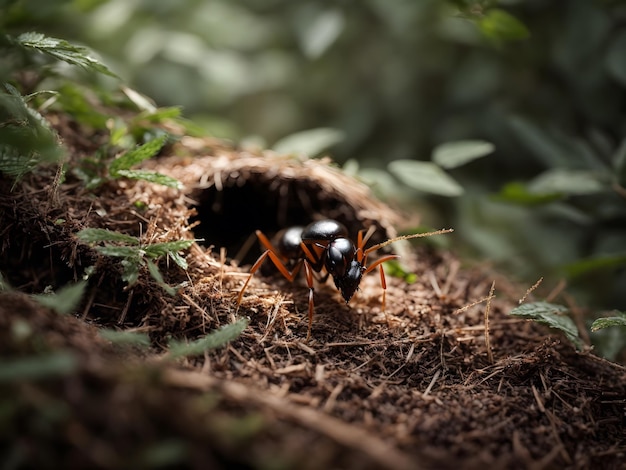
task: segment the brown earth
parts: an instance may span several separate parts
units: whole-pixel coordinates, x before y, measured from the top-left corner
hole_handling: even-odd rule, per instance
[[[371,197],[368,188],[341,173],[326,160],[306,160],[235,149],[211,139],[185,137],[144,166],[181,179],[185,189],[175,190],[140,181],[112,180],[90,192],[70,171],[61,183],[55,168],[39,169],[14,186],[7,178],[0,181],[1,271],[15,290],[0,294],[0,347],[5,373],[0,372],[0,447],[6,468],[149,468],[167,466],[195,468],[482,468],[626,468],[626,369],[595,356],[589,348],[579,353],[566,339],[543,327],[506,315],[527,291],[485,268],[467,268],[453,255],[423,243],[416,247],[400,246],[404,267],[418,276],[414,283],[388,276],[386,312],[382,312],[379,276],[368,275],[348,308],[330,282],[316,288],[316,310],[311,341],[306,342],[308,290],[302,281],[290,283],[276,274],[254,276],[239,309],[235,300],[258,250],[234,256],[258,228],[269,234],[285,226],[307,223],[321,216],[340,220],[354,233],[375,224],[379,241],[395,235],[404,218]],[[144,243],[203,238],[185,254],[190,267],[186,272],[164,259],[158,264],[167,284],[180,287],[175,297],[167,294],[145,271],[130,288],[121,279],[120,259],[103,256],[75,238],[76,232],[83,228],[105,228],[140,237]],[[243,316],[249,318],[248,328],[227,346],[193,358],[170,360],[166,354],[169,339],[196,339]],[[28,295],[81,279],[90,265],[95,267],[83,302],[74,315],[61,316],[36,303]],[[70,167],[90,156],[106,140],[61,115],[47,116],[69,151]],[[8,381],[6,370],[20,361],[35,363],[51,357],[68,367]],[[107,341],[99,332],[102,327],[149,334],[149,348]],[[242,269],[229,260],[231,255],[244,261]]]

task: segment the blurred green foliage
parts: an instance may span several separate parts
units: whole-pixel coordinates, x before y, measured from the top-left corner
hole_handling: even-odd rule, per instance
[[[626,58],[626,4],[616,0],[572,0],[564,3],[535,0],[339,0],[332,2],[277,0],[75,0],[48,2],[39,0],[0,0],[0,28],[17,34],[33,30],[90,46],[127,83],[155,99],[159,106],[182,106],[185,115],[216,136],[295,150],[332,145],[330,154],[348,171],[367,180],[381,196],[422,212],[429,226],[453,226],[473,256],[507,266],[520,279],[568,279],[580,303],[599,309],[626,309]],[[467,140],[484,147],[479,159],[467,151],[455,165],[437,155]],[[431,189],[406,175],[420,166],[430,172]],[[5,80],[17,59],[0,58],[0,79]],[[311,129],[308,148],[292,134]],[[99,78],[99,87],[112,87],[107,78]]]

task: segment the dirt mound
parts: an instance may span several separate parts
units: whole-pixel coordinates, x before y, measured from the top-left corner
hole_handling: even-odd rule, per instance
[[[4,293],[0,298],[0,348],[4,359],[2,437],[12,444],[4,461],[27,467],[154,467],[159,466],[269,468],[466,468],[489,466],[503,468],[622,468],[626,450],[626,370],[586,352],[578,352],[566,340],[537,325],[506,315],[525,292],[497,278],[495,299],[488,298],[495,277],[484,270],[464,268],[454,256],[423,244],[417,248],[401,247],[404,270],[418,274],[416,281],[387,276],[386,312],[381,311],[381,285],[377,275],[366,276],[348,308],[330,284],[316,287],[313,338],[306,343],[308,290],[302,282],[289,283],[278,275],[255,276],[238,309],[235,299],[247,275],[246,266],[260,254],[248,241],[256,228],[270,234],[281,228],[329,216],[345,224],[353,234],[374,224],[379,241],[392,236],[403,218],[370,196],[368,188],[341,173],[327,160],[306,160],[233,149],[215,140],[184,137],[145,167],[179,178],[184,186],[181,191],[141,181],[111,180],[90,191],[70,171],[61,183],[56,168],[41,169],[18,182],[0,180],[0,224],[3,233],[0,269],[10,284],[23,293]],[[144,244],[199,239],[186,254],[187,272],[165,258],[157,263],[165,282],[178,290],[171,297],[145,267],[132,287],[122,281],[123,263],[78,240],[75,233],[84,228],[104,228],[139,238]],[[250,317],[247,329],[226,347],[207,351],[202,356],[174,361],[164,356],[169,340],[196,339],[242,316]],[[90,272],[86,296],[75,316],[60,316],[26,296],[81,279]],[[70,152],[69,168],[94,152],[99,141],[60,115],[49,116]],[[124,345],[103,338],[101,327],[148,334],[150,348]],[[23,373],[23,361],[48,365],[52,372]],[[10,369],[21,364],[22,375],[12,380]],[[244,260],[242,269],[229,257]]]

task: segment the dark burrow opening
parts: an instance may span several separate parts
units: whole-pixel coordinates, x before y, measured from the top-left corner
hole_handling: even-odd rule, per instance
[[[31,235],[30,237],[16,231],[5,232],[7,248],[0,251],[0,271],[8,284],[12,288],[31,294],[38,294],[47,289],[51,289],[55,291],[71,282],[76,282],[76,271],[63,262],[63,254],[58,248]]]
[[[244,181],[240,176],[224,178],[222,188],[218,190],[214,184],[209,188],[195,190],[190,197],[198,203],[195,207],[197,214],[191,221],[199,223],[194,227],[195,237],[204,240],[200,243],[218,253],[223,246],[227,252],[227,257],[238,260],[242,264],[252,264],[262,251],[256,241],[255,230],[260,230],[270,237],[280,230],[296,225],[306,225],[315,220],[326,218],[335,219],[348,227],[351,236],[355,237],[359,229],[363,228],[364,221],[359,221],[356,212],[338,193],[330,194],[324,191],[319,184],[311,180],[281,178],[277,176],[270,180],[264,175],[251,173]],[[383,231],[379,229],[379,235],[374,239],[380,239],[384,237]]]

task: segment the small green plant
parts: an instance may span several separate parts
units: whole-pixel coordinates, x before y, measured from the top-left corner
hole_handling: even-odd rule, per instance
[[[63,152],[57,142],[57,136],[40,114],[29,106],[29,102],[36,95],[22,96],[14,86],[5,82],[0,92],[0,171],[13,179],[17,182],[26,174],[42,163],[57,163],[63,158]]]
[[[598,318],[592,323],[591,327],[591,331],[595,332],[601,329],[618,326],[626,326],[626,312],[619,312],[615,311],[615,316]]]
[[[566,337],[579,349],[583,349],[583,343],[579,336],[577,327],[572,320],[566,314],[569,310],[561,305],[544,302],[535,302],[520,305],[509,312],[509,314],[515,316],[532,320],[558,330],[565,334]]]
[[[69,375],[76,371],[79,365],[78,357],[74,354],[68,351],[60,351],[48,352],[36,355],[0,360],[0,383],[13,383],[20,380],[40,380],[62,376]]]
[[[532,320],[560,331],[580,350],[584,346],[575,323],[567,315],[570,309],[561,305],[544,302],[535,302],[521,305],[511,310],[509,314],[515,316]],[[596,333],[607,328],[613,327],[612,331],[594,338],[594,344],[602,355],[611,360],[615,360],[620,352],[626,345],[626,335],[616,327],[626,327],[626,312],[615,311],[613,316],[597,318],[590,327],[592,333]]]
[[[36,74],[35,86],[46,77],[56,77],[59,91],[43,90],[23,96],[18,90],[18,82],[8,74],[0,75],[3,82],[0,94],[0,171],[18,180],[40,164],[48,162],[56,163],[62,161],[65,153],[59,144],[57,136],[40,113],[30,105],[33,100],[41,96],[51,95],[46,105],[74,116],[80,123],[102,130],[111,127],[111,140],[91,158],[87,158],[71,169],[90,188],[96,187],[108,178],[112,179],[125,178],[144,180],[180,189],[180,182],[170,177],[154,172],[131,168],[158,153],[168,139],[168,135],[157,127],[165,120],[180,120],[180,107],[156,108],[138,93],[123,87],[125,102],[138,108],[141,112],[127,122],[113,118],[102,107],[94,106],[87,95],[96,95],[101,101],[110,102],[115,99],[112,93],[103,91],[93,84],[86,89],[67,77],[62,77],[51,67],[60,61],[96,74],[117,78],[105,65],[90,56],[86,48],[36,32],[28,32],[16,36],[6,35],[0,43],[0,50],[5,56],[0,62],[4,60],[15,66],[17,70],[33,69]],[[110,163],[110,155],[122,148],[128,150]],[[135,147],[137,141],[146,143]]]
[[[409,273],[399,261],[394,259],[384,263],[385,273],[390,276],[399,278],[410,284],[417,282],[417,274],[410,272]]]
[[[216,349],[223,346],[237,338],[244,330],[248,324],[248,319],[242,318],[232,323],[224,326],[219,329],[212,332],[204,337],[189,343],[172,340],[169,345],[169,351],[166,358],[174,359],[178,358],[195,356],[203,354],[206,350]]]
[[[61,315],[66,315],[74,312],[80,303],[87,285],[86,277],[82,281],[72,284],[65,285],[55,293],[49,285],[42,294],[34,294],[30,297],[41,305],[50,309]],[[3,274],[0,271],[0,292],[10,292],[14,290]],[[90,271],[89,267],[86,271]]]
[[[129,345],[147,349],[150,345],[150,340],[148,334],[132,331],[117,330],[105,328],[101,328],[99,331],[99,335],[106,340],[107,340],[116,345]]]
[[[171,177],[156,172],[132,169],[132,167],[145,160],[150,158],[158,153],[168,139],[168,135],[162,135],[134,149],[130,150],[119,157],[112,161],[109,167],[109,175],[114,179],[122,177],[143,180],[179,189],[182,187],[181,183],[177,180]]]
[[[76,235],[80,241],[91,244],[103,243],[103,246],[97,246],[95,250],[106,256],[121,258],[121,264],[123,268],[122,278],[130,287],[137,282],[141,268],[146,267],[154,280],[170,295],[175,295],[177,290],[165,283],[155,261],[164,256],[168,257],[184,270],[188,268],[186,260],[178,252],[189,248],[196,240],[181,240],[143,245],[139,238],[132,236],[104,229],[89,228],[79,231]]]
[[[57,95],[56,91],[42,90],[24,95],[18,90],[17,72],[35,71],[35,85],[45,77],[55,75],[51,65],[62,62],[96,73],[116,77],[106,66],[90,56],[87,50],[83,47],[72,45],[66,41],[34,32],[23,33],[17,36],[5,34],[0,30],[1,39],[0,44],[0,65],[9,65],[8,71],[0,73],[0,143],[0,171],[17,181],[39,165],[45,163],[57,163],[63,160],[64,152],[58,142],[57,136],[40,113],[29,105],[37,97],[48,95]]]
[[[14,38],[9,37],[9,44],[22,49],[28,53],[40,53],[48,56],[56,60],[80,67],[88,71],[95,72],[117,78],[118,77],[103,64],[89,55],[89,51],[83,47],[74,45],[64,40],[51,37],[35,32],[26,32]]]
[[[76,283],[64,286],[56,292],[45,292],[41,294],[37,294],[32,296],[38,303],[62,315],[71,314],[79,304],[82,298],[87,285],[86,281],[80,281]]]

